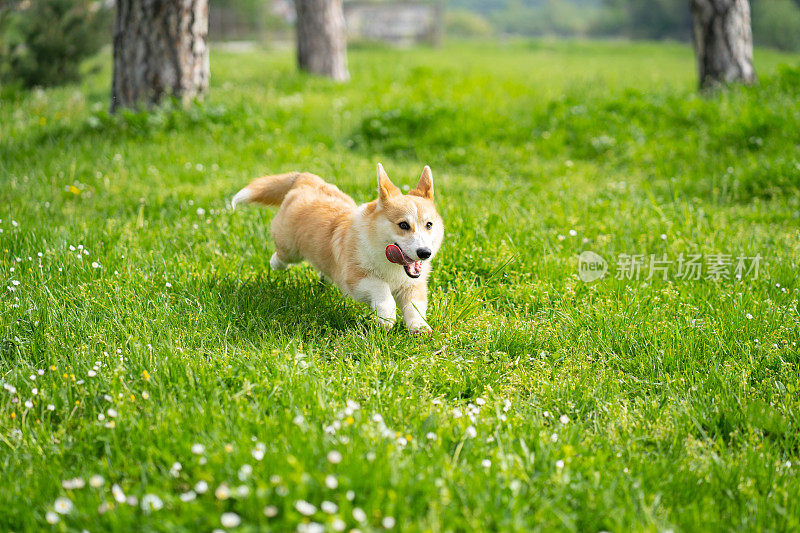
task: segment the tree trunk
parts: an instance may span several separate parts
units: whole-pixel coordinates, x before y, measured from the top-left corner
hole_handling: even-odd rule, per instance
[[[707,88],[732,82],[753,83],[757,80],[752,60],[753,50],[749,3],[745,0],[691,0],[694,40],[698,61],[700,88]]]
[[[342,0],[295,0],[297,16],[296,28],[298,65],[300,69],[316,74],[327,76],[339,81],[345,81],[349,79],[349,73],[347,67],[345,22],[342,7]]]
[[[186,102],[203,94],[207,88],[209,77],[209,58],[206,40],[208,29],[208,0],[116,0],[116,17],[114,33],[114,66],[111,101],[112,113],[121,107],[135,108],[143,105],[149,107],[158,103],[164,95],[178,97]]]

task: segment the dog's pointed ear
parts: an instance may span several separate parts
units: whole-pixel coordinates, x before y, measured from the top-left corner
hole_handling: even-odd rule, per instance
[[[425,198],[433,201],[434,197],[434,190],[432,174],[430,167],[426,165],[423,170],[419,181],[415,189],[411,190],[408,194]]]
[[[379,203],[385,203],[390,197],[401,195],[401,191],[391,182],[382,165],[383,164],[378,163],[377,168],[377,173],[378,195]]]

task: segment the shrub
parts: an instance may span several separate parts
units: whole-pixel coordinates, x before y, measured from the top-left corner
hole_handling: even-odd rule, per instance
[[[26,87],[58,85],[76,81],[79,77],[81,60],[97,52],[108,36],[109,12],[100,1],[78,0],[32,0],[21,2],[13,2],[0,12],[0,82],[20,84]]]
[[[490,23],[486,19],[479,15],[465,10],[453,10],[446,13],[446,34],[461,37],[485,37],[493,34],[493,29]]]
[[[752,21],[754,38],[758,44],[769,46],[784,50],[800,50],[800,7],[791,0],[756,0],[752,6]]]

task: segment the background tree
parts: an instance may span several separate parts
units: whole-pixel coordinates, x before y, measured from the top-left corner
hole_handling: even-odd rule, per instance
[[[752,61],[753,49],[749,4],[747,0],[691,0],[694,41],[698,62],[700,87],[705,88],[732,82],[752,83],[757,81]]]
[[[209,59],[207,42],[208,24],[208,0],[116,0],[117,9],[114,36],[114,69],[112,86],[111,107],[112,112],[121,107],[151,106],[158,103],[166,94],[187,101],[202,95],[207,88],[209,77]]]
[[[349,79],[347,64],[345,23],[342,7],[342,0],[296,0],[295,4],[297,13],[296,32],[298,65],[300,69],[316,74],[327,76],[339,81],[345,81]]]

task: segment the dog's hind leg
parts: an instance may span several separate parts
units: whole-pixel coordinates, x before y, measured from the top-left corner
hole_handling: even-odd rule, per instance
[[[273,270],[284,270],[289,267],[290,263],[283,261],[279,256],[276,251],[272,256],[270,260],[270,265]]]

